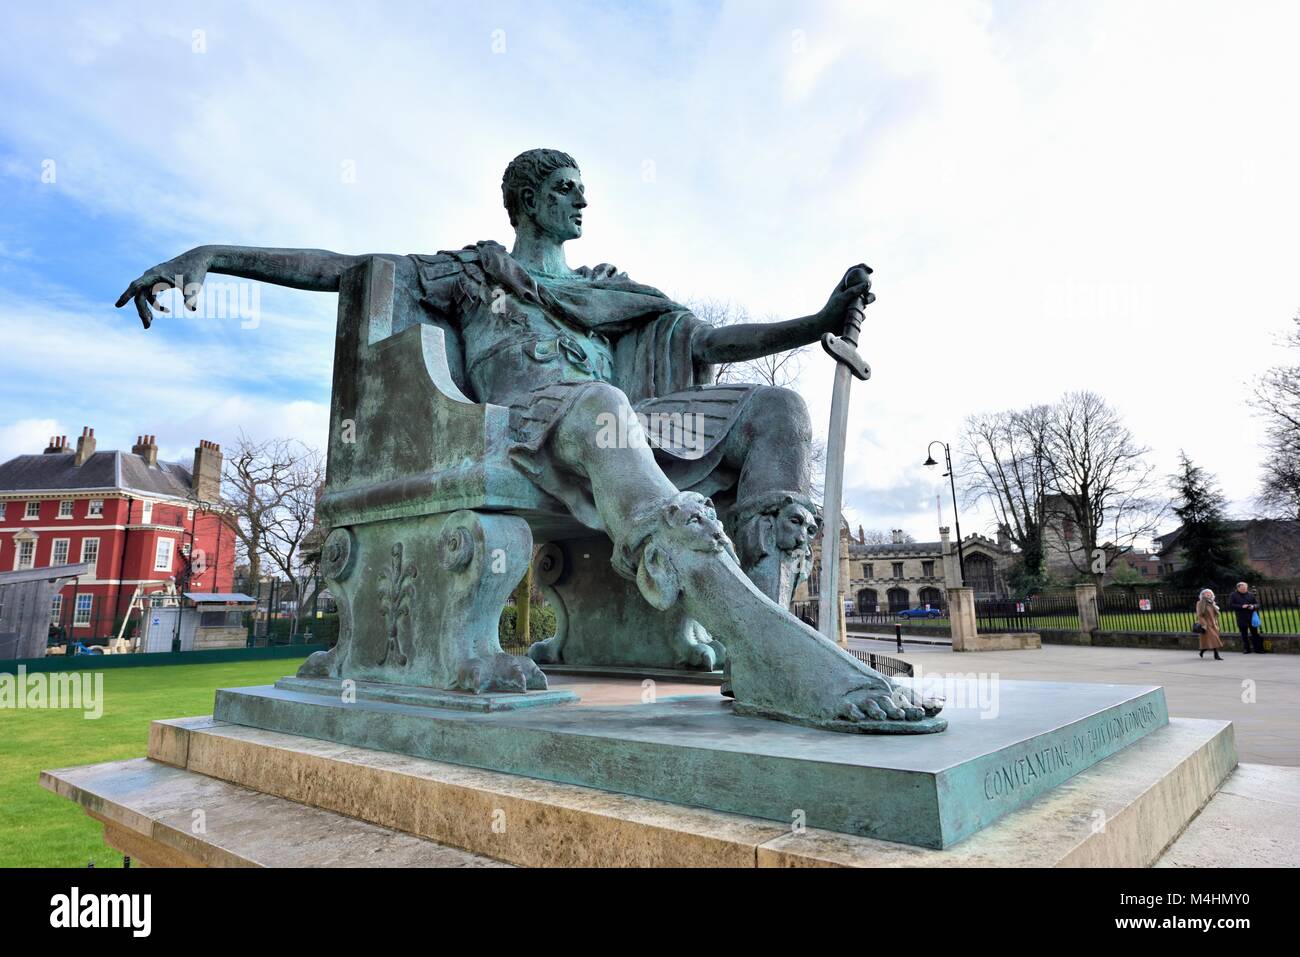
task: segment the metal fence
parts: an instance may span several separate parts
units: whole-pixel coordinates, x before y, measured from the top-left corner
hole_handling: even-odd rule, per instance
[[[1102,631],[1190,632],[1195,619],[1195,611],[1199,589],[1170,590],[1164,589],[1106,588],[1099,595],[1099,626]],[[1261,635],[1300,635],[1300,590],[1294,587],[1261,585],[1252,589],[1260,607]],[[1236,632],[1238,628],[1236,617],[1228,608],[1233,589],[1230,585],[1224,588],[1215,588],[1216,601],[1219,606],[1221,630],[1226,633]]]
[[[912,621],[921,624],[948,625],[948,611],[944,603],[923,603],[897,604],[888,610],[882,610],[878,607],[871,609],[860,609],[852,603],[846,603],[845,619],[846,627],[860,626],[866,628],[877,626],[892,628],[895,624]],[[796,616],[814,628],[818,627],[819,617],[819,603],[815,601],[793,603],[791,610]]]
[[[1076,629],[1080,627],[1077,605],[1074,593],[1064,594],[1047,593],[1020,598],[990,599],[975,602],[977,632],[984,633],[1023,632],[1045,629]]]

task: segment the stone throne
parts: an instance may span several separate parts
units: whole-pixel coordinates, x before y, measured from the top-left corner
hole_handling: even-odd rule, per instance
[[[508,409],[468,398],[451,371],[463,367],[463,346],[456,330],[424,321],[395,331],[395,265],[376,256],[344,273],[339,291],[326,486],[318,507],[321,521],[331,529],[322,550],[321,572],[340,609],[339,639],[333,650],[315,653],[300,669],[299,679],[327,678],[441,689],[524,691],[491,681],[485,669],[502,654],[497,625],[505,601],[521,579],[538,543],[536,578],[556,610],[558,634],[530,649],[534,659],[575,664],[712,669],[722,666],[725,649],[678,609],[657,610],[611,568],[609,538],[577,522],[560,502],[538,489],[509,459]],[[544,676],[525,661],[523,679],[530,690],[545,688]]]

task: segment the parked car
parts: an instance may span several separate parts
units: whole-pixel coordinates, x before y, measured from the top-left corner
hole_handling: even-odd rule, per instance
[[[932,619],[942,617],[942,610],[935,608],[910,608],[901,610],[897,613],[897,617],[905,619]]]

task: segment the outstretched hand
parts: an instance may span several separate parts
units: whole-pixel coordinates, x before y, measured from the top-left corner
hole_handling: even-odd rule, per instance
[[[194,312],[209,265],[207,257],[196,251],[190,251],[172,260],[162,263],[147,270],[129,285],[116,302],[116,307],[120,308],[130,301],[134,301],[139,316],[145,328],[149,328],[154,318],[151,309],[165,314],[169,310],[157,301],[157,296],[169,288],[181,288],[187,309]]]

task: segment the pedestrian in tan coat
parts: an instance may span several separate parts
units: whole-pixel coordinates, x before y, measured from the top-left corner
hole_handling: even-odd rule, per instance
[[[1219,619],[1219,611],[1213,591],[1205,588],[1199,595],[1196,610],[1197,621],[1204,628],[1200,633],[1200,649],[1199,656],[1203,657],[1205,650],[1213,650],[1215,660],[1222,660],[1218,650],[1224,646],[1220,636]]]

